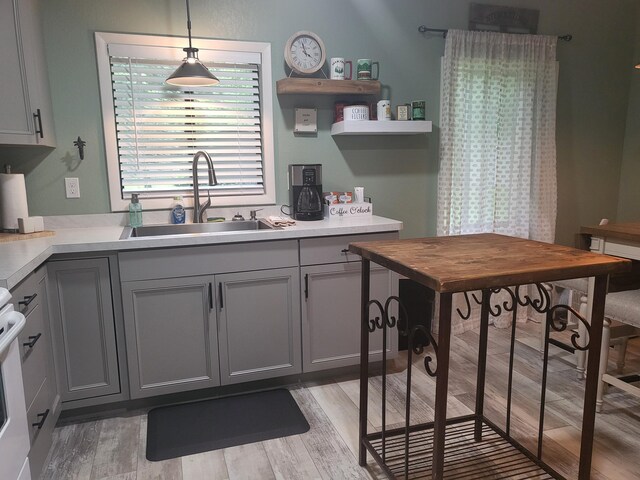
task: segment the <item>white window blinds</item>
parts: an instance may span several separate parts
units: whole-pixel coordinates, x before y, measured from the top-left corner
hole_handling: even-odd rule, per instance
[[[200,162],[198,176],[201,189],[210,189],[212,195],[228,196],[260,195],[265,193],[264,175],[263,136],[261,120],[260,64],[256,61],[211,63],[201,58],[220,81],[219,85],[202,88],[177,87],[166,84],[165,80],[179,64],[175,59],[157,58],[145,58],[133,47],[130,55],[124,55],[122,46],[109,52],[122,199],[129,198],[132,193],[138,193],[143,197],[170,197],[180,192],[187,194],[192,190],[191,159],[198,150],[206,150],[212,157],[219,185],[208,187],[205,162]],[[234,58],[253,60],[252,56],[241,53]],[[224,57],[233,58],[233,52],[225,52]],[[165,49],[145,49],[153,55],[154,50]]]

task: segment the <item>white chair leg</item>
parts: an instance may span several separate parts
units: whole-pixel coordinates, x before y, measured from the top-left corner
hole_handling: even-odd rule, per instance
[[[546,314],[541,314],[540,329],[540,347],[539,351],[541,360],[544,356],[545,341],[546,319]],[[543,286],[547,292],[551,299],[551,305],[555,305],[554,298],[554,288],[552,284],[544,283]]]
[[[616,347],[617,355],[617,359],[616,363],[617,367],[617,372],[622,375],[625,364],[625,360],[628,340],[628,337],[621,337],[620,341]]]
[[[577,378],[580,380],[584,379],[585,375],[587,356],[587,352],[584,350],[576,350],[576,366]],[[577,340],[578,345],[584,347],[587,339],[587,330],[582,321],[578,320],[578,331],[579,337]],[[579,313],[585,320],[587,317],[587,296],[584,294],[580,294],[580,300]]]
[[[605,382],[603,382],[602,377],[606,372],[608,363],[610,340],[610,329],[611,321],[605,317],[603,325],[600,360],[598,376],[598,384],[596,402],[596,412],[601,412],[603,403],[603,398],[605,390]]]

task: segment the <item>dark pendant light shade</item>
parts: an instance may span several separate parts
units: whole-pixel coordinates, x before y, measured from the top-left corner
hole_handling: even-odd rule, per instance
[[[191,34],[191,25],[189,4],[189,0],[186,0],[188,36],[189,40],[189,47],[183,49],[187,55],[183,62],[165,82],[169,84],[179,86],[211,86],[220,83],[218,79],[202,64],[198,58],[198,49],[192,47]]]

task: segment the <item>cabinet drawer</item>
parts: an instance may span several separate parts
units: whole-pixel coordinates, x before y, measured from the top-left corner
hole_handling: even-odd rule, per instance
[[[54,413],[52,410],[54,393],[51,380],[48,376],[41,386],[27,412],[27,419],[31,444],[33,444],[37,438],[49,423],[53,421]]]
[[[300,266],[321,264],[336,263],[361,260],[360,256],[348,252],[349,243],[358,242],[382,240],[395,240],[399,238],[399,232],[387,232],[383,233],[354,235],[331,237],[320,237],[300,240]]]
[[[37,393],[41,387],[49,370],[50,366],[49,346],[50,338],[49,332],[46,328],[45,319],[43,311],[43,305],[37,304],[34,309],[31,309],[26,317],[27,322],[25,327],[19,336],[20,350],[21,355],[25,400],[27,408],[31,405]]]
[[[119,253],[120,277],[122,281],[145,280],[225,273],[298,266],[297,244],[296,240],[284,240],[282,241],[272,241],[228,244],[222,245],[191,247],[124,252]]]
[[[31,447],[29,453],[29,462],[32,478],[39,478],[42,471],[50,449],[53,442],[53,431],[57,420],[56,416],[58,412],[54,412],[54,387],[50,378],[47,378],[43,384],[27,414],[28,427],[30,433]],[[41,428],[31,425],[41,423]],[[46,418],[37,414],[44,414],[47,412]]]
[[[42,291],[40,284],[45,275],[45,267],[41,267],[28,276],[17,286],[11,291],[12,298],[11,300],[14,305],[14,308],[22,313],[26,316],[39,304],[46,301],[44,293]]]

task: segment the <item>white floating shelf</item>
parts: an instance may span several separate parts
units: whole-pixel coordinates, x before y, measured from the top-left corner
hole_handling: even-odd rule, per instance
[[[360,121],[344,121],[334,123],[331,128],[331,136],[350,135],[412,135],[428,133],[432,131],[432,121],[402,121],[392,120],[388,121],[366,120]]]

